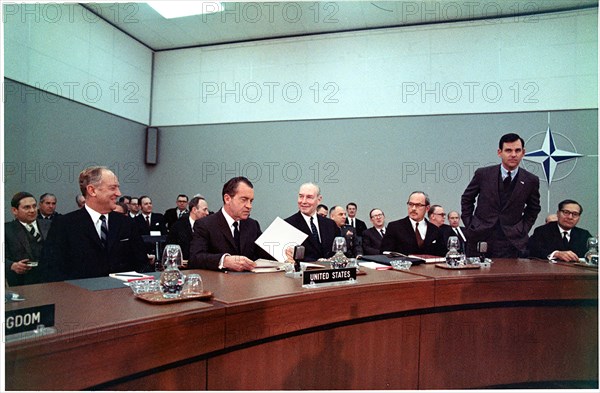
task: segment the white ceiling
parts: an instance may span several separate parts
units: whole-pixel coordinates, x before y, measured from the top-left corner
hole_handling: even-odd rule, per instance
[[[526,16],[537,13],[598,7],[598,0],[488,0],[466,1],[420,0],[416,1],[353,1],[319,2],[312,1],[230,2],[224,4],[226,12],[206,15],[200,15],[166,20],[145,3],[81,3],[87,9],[155,51],[258,40],[370,29],[476,19],[487,19],[499,16],[519,18],[525,22],[535,23],[535,18]]]

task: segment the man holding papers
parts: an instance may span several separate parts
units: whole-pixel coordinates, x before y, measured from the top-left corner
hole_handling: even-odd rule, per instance
[[[259,258],[273,259],[272,257],[258,246],[255,241],[262,233],[258,222],[249,218],[254,198],[253,184],[246,177],[236,177],[229,180],[224,186],[222,191],[223,203],[222,209],[194,223],[192,240],[190,246],[190,259],[187,266],[192,269],[197,268],[216,270],[233,270],[237,271],[252,270],[257,264],[253,261]]]
[[[305,183],[300,188],[298,195],[298,203],[299,211],[284,220],[296,228],[309,235],[302,244],[305,248],[305,253],[303,261],[315,261],[321,258],[330,258],[333,254],[332,247],[334,238],[339,235],[339,230],[333,220],[321,216],[316,213],[317,207],[322,199],[319,188],[316,184],[310,183]]]

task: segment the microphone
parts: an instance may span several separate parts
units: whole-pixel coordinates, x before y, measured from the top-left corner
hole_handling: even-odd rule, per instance
[[[488,247],[487,242],[483,242],[483,241],[477,243],[477,251],[480,255],[479,256],[480,262],[483,263],[485,262],[485,254],[487,253],[488,249]]]
[[[294,269],[297,273],[301,271],[300,260],[304,259],[305,251],[305,247],[300,245],[296,245],[295,247],[294,245],[293,258],[295,262],[294,265]]]

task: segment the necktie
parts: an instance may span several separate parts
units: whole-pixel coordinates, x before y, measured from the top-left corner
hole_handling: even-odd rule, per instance
[[[424,241],[421,236],[419,229],[418,230],[419,223],[417,223],[415,227],[416,239],[418,247],[421,248],[423,247]]]
[[[313,217],[310,218],[311,235],[317,244],[320,244],[320,241],[318,232],[316,227],[313,221]]]
[[[146,222],[149,228],[150,226],[150,216],[148,215],[144,217],[146,217]]]
[[[382,228],[380,231],[382,238],[385,234],[385,230]]]
[[[562,238],[564,250],[569,250],[569,241],[567,236],[568,232],[567,231],[563,231],[563,236]]]
[[[351,218],[350,220],[350,224],[352,227],[356,227],[355,226],[354,218]]]
[[[104,247],[106,248],[107,244],[108,230],[105,214],[100,216],[101,224],[101,240]]]
[[[39,233],[39,232],[36,231],[34,226],[31,224],[28,225],[29,229],[29,233],[33,236],[37,243],[41,241],[41,237]]]
[[[234,228],[234,239],[236,247],[238,252],[241,252],[240,247],[240,232],[238,226],[239,224],[236,220],[233,224]]]
[[[507,191],[510,187],[511,182],[512,178],[511,175],[511,171],[508,171],[508,173],[506,177],[503,181],[504,190]]]

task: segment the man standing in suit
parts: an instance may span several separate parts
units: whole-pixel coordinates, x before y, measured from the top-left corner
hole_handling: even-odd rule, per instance
[[[336,224],[330,219],[317,214],[317,207],[320,203],[322,199],[319,186],[313,183],[306,183],[300,186],[297,200],[299,211],[293,215],[284,220],[301,231],[309,235],[302,244],[305,248],[305,252],[303,261],[309,262],[318,260],[320,258],[328,258],[334,255],[332,248],[334,238],[339,235],[339,230]]]
[[[176,202],[177,207],[168,209],[166,210],[164,215],[165,223],[167,230],[170,230],[173,224],[180,218],[184,215],[189,213],[188,206],[188,199],[187,195],[183,194],[179,194],[177,197]]]
[[[489,256],[500,258],[514,258],[527,255],[528,232],[535,222],[540,210],[539,178],[523,168],[518,167],[525,153],[524,141],[518,134],[510,133],[501,137],[497,153],[501,160],[501,164],[477,169],[471,181],[463,193],[461,199],[462,219],[466,227],[466,234],[469,239],[467,252],[470,256],[476,254],[476,243],[483,241],[487,242]],[[475,200],[478,204],[475,209]]]
[[[159,213],[153,213],[153,206],[151,198],[148,196],[140,196],[139,201],[141,208],[141,214],[137,215],[134,219],[138,227],[140,234],[149,236],[151,231],[160,231],[161,235],[166,235],[166,229],[164,216]]]
[[[366,223],[356,217],[357,210],[357,206],[355,202],[351,202],[346,205],[346,209],[347,215],[346,224],[348,224],[355,228],[358,236],[362,236],[362,234],[367,228]]]
[[[190,258],[188,264],[188,268],[201,268],[215,270],[233,270],[237,271],[252,270],[257,264],[253,261],[259,258],[273,259],[254,242],[262,234],[259,223],[255,220],[249,218],[254,198],[253,184],[246,177],[236,177],[231,179],[224,185],[222,190],[223,206],[219,211],[200,220],[195,220],[192,239],[190,246]]]
[[[11,211],[16,220],[5,223],[5,276],[9,285],[14,286],[38,283],[43,281],[39,266],[29,266],[29,262],[39,262],[41,257],[42,249],[51,222],[50,220],[36,219],[36,201],[32,194],[25,192],[20,192],[15,194],[11,200]]]
[[[181,247],[184,260],[189,260],[190,250],[190,245],[193,233],[193,228],[195,221],[207,216],[209,212],[207,203],[202,197],[195,197],[190,200],[188,205],[190,210],[189,214],[185,214],[172,225],[167,237],[167,244],[177,244]]]
[[[445,255],[445,248],[441,234],[437,227],[425,219],[425,215],[430,207],[430,201],[428,195],[421,191],[415,191],[410,194],[407,204],[408,210],[408,216],[402,219],[395,221],[389,223],[381,244],[381,252],[386,251],[392,251],[399,252],[405,255],[414,254]]]
[[[117,176],[106,167],[96,166],[84,169],[79,176],[79,187],[86,200],[85,207],[57,218],[52,224],[42,253],[42,263],[46,271],[48,281],[56,281],[106,276],[111,273],[135,270],[139,273],[150,269],[144,249],[144,244],[133,221],[122,214],[113,212],[117,199],[121,195]]]
[[[357,230],[346,222],[346,212],[342,206],[334,206],[330,211],[330,217],[335,223],[339,229],[338,232],[338,236],[344,237],[346,241],[346,246],[347,250],[345,255],[350,258],[355,258],[360,255],[363,255],[362,242],[362,238],[357,235]]]
[[[559,203],[557,212],[558,222],[551,222],[536,228],[532,236],[529,240],[530,256],[546,259],[577,262],[579,258],[583,258],[587,251],[587,240],[592,236],[589,231],[576,227],[583,210],[581,205],[577,202],[573,200],[568,199]]]
[[[56,212],[57,200],[56,195],[49,193],[45,193],[40,196],[40,200],[38,208],[39,212],[37,217],[41,219],[52,220],[58,216],[60,216],[60,214]]]
[[[450,224],[451,230],[450,236],[454,236],[458,237],[461,252],[466,252],[466,245],[467,241],[466,237],[464,233],[465,228],[460,226],[460,217],[459,213],[455,211],[451,211],[448,215],[448,220]],[[444,241],[447,246],[447,239],[449,238],[445,238]]]
[[[363,232],[362,241],[363,250],[365,255],[373,255],[380,254],[381,243],[386,230],[385,225],[385,216],[382,210],[377,208],[375,208],[370,211],[370,219],[373,226]]]

